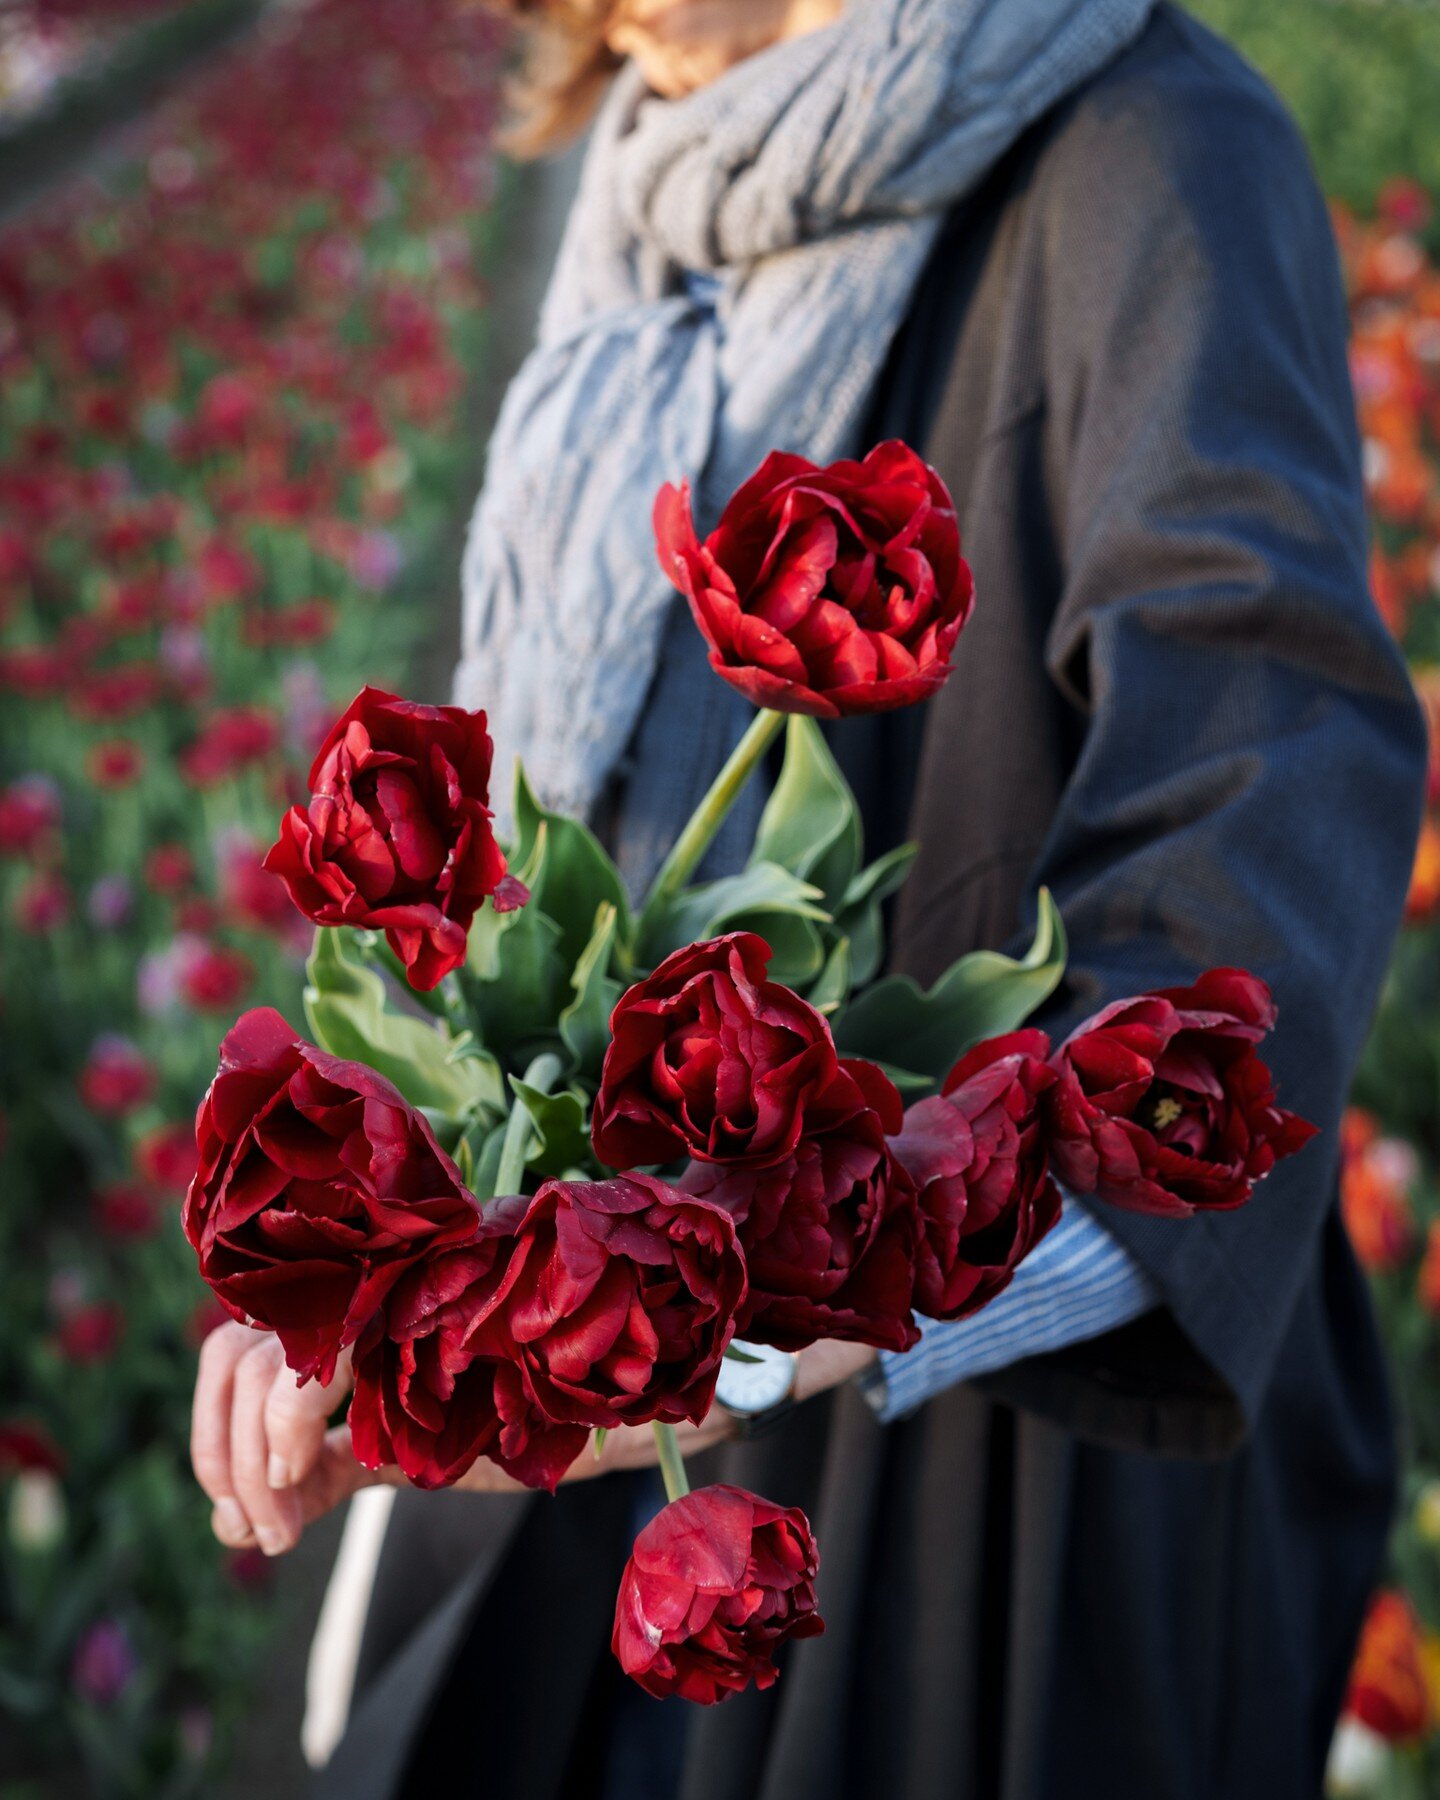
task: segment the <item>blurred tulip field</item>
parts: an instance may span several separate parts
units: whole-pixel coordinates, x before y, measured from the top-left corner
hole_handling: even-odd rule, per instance
[[[215,1320],[176,1224],[192,1164],[192,1116],[222,1032],[240,1007],[266,998],[294,1011],[308,929],[258,862],[327,722],[365,679],[403,685],[410,652],[454,593],[455,518],[467,508],[479,456],[464,434],[466,396],[485,340],[485,289],[478,274],[496,174],[491,144],[501,40],[494,20],[457,0],[318,0],[270,8],[257,30],[197,74],[85,178],[46,192],[0,230],[0,898],[4,914],[0,1280],[0,1792],[76,1792],[141,1797],[212,1794],[272,1628],[271,1569],[259,1555],[220,1552],[186,1465],[187,1399],[197,1342]]]
[[[469,0],[273,0],[229,46],[206,57],[73,175],[0,219],[0,1593],[0,1797],[17,1800],[76,1794],[146,1800],[217,1794],[283,1606],[275,1571],[258,1554],[221,1551],[187,1467],[188,1402],[197,1344],[216,1319],[177,1224],[193,1155],[192,1118],[224,1029],[242,1006],[269,1001],[294,1018],[309,930],[258,863],[328,721],[366,680],[423,698],[415,657],[457,605],[458,536],[481,463],[468,405],[487,350],[486,268],[494,265],[501,28]],[[1391,0],[1199,0],[1196,9],[1248,48],[1297,108],[1334,207],[1353,313],[1352,360],[1374,522],[1373,594],[1411,661],[1436,733],[1431,816],[1416,864],[1406,930],[1345,1128],[1342,1197],[1347,1226],[1373,1282],[1396,1373],[1407,1465],[1389,1568],[1363,1640],[1330,1775],[1333,1793],[1411,1800],[1440,1794],[1440,230],[1439,10]],[[83,65],[88,75],[185,8],[188,0],[23,0],[0,15],[0,152]]]

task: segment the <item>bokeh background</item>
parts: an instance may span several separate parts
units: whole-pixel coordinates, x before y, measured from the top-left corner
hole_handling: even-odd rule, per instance
[[[498,391],[523,346],[564,198],[565,178],[513,171],[494,149],[506,48],[501,25],[471,0],[0,0],[0,1448],[0,1800],[168,1800],[263,1791],[274,1800],[304,1791],[296,1737],[304,1645],[335,1531],[320,1530],[282,1567],[216,1546],[185,1460],[187,1407],[197,1343],[216,1321],[176,1223],[191,1164],[191,1120],[223,1030],[241,1006],[269,1001],[294,1013],[307,932],[258,861],[327,721],[364,681],[443,699],[455,631],[458,552]],[[1386,1580],[1367,1625],[1331,1767],[1332,1792],[1407,1800],[1440,1795],[1440,216],[1440,7],[1417,0],[1197,0],[1193,9],[1240,45],[1295,108],[1330,196],[1353,309],[1352,362],[1374,525],[1372,587],[1437,727],[1431,798],[1403,939],[1345,1127],[1344,1216],[1373,1285],[1393,1358],[1406,1469]]]

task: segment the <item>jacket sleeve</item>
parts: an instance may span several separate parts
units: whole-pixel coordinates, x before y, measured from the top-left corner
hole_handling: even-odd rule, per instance
[[[1124,1329],[985,1378],[987,1390],[1114,1443],[1184,1452],[1225,1453],[1254,1419],[1302,1287],[1317,1269],[1320,1229],[1336,1193],[1336,1128],[1398,923],[1419,821],[1424,735],[1403,663],[1369,599],[1359,452],[1346,360],[1347,317],[1329,222],[1303,147],[1277,101],[1217,46],[1200,45],[1175,82],[1134,95],[1101,86],[1050,143],[1038,173],[1046,232],[1044,358],[1046,483],[1063,588],[1046,644],[1047,667],[1076,719],[1078,754],[1032,882],[1053,889],[1071,937],[1068,981],[1044,1023],[1060,1040],[1081,1018],[1121,995],[1187,982],[1208,965],[1246,965],[1274,987],[1280,1021],[1267,1049],[1283,1103],[1322,1126],[1322,1137],[1276,1170],[1244,1210],[1175,1222],[1095,1208],[1147,1272],[1164,1305]]]
[[[952,1322],[921,1318],[922,1340],[907,1352],[879,1351],[876,1361],[856,1378],[862,1393],[882,1424],[906,1416],[948,1387],[1024,1360],[1106,1334],[1153,1309],[1160,1299],[1143,1268],[1086,1205],[1069,1198],[1058,1224],[1022,1263],[1009,1287],[980,1312]]]

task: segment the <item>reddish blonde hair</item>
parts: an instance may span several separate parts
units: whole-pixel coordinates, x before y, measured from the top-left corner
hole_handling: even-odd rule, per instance
[[[518,158],[535,158],[561,146],[584,130],[622,59],[606,44],[605,33],[621,0],[487,0],[493,10],[518,22],[521,61],[505,88],[509,117],[501,138],[504,149]]]

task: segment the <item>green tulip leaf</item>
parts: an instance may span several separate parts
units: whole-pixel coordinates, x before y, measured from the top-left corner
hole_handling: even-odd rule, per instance
[[[502,913],[487,905],[477,913],[470,932],[466,965],[461,972],[461,988],[481,1042],[487,1049],[504,1055],[529,1042],[553,1036],[566,999],[569,966],[562,953],[563,928],[547,914],[539,898],[542,872],[548,858],[549,824],[543,820],[534,834],[529,855],[515,873],[531,891],[531,899],[518,909]]]
[[[478,1202],[483,1203],[495,1197],[496,1183],[505,1134],[506,1121],[502,1118],[497,1124],[484,1119],[475,1121],[467,1130],[458,1148],[456,1158],[467,1186]],[[461,1151],[468,1158],[469,1172],[461,1160]]]
[[[609,1019],[623,986],[610,972],[618,925],[618,910],[606,901],[597,910],[592,935],[570,978],[576,997],[560,1014],[559,1025],[560,1036],[572,1058],[576,1073],[597,1078],[610,1040]]]
[[[591,938],[599,905],[606,904],[616,913],[618,941],[628,942],[631,930],[628,898],[616,867],[592,832],[581,822],[544,809],[530,788],[522,766],[517,759],[514,796],[516,833],[512,856],[517,864],[530,864],[531,905],[536,905],[560,927],[559,952],[567,970],[575,968]],[[537,861],[533,855],[543,836],[545,852]]]
[[[849,997],[852,984],[852,965],[850,940],[841,935],[831,947],[820,973],[806,995],[811,1005],[828,1017],[844,1006]]]
[[[922,1073],[938,1083],[960,1056],[981,1040],[1015,1030],[1053,993],[1063,974],[1067,949],[1063,924],[1048,890],[1040,890],[1036,934],[1027,955],[1018,961],[993,951],[976,951],[952,964],[927,993],[908,976],[889,976],[868,987],[845,1008],[833,1030],[841,1051]]]
[[[875,1065],[895,1086],[906,1103],[933,1094],[937,1085],[936,1079],[927,1074],[918,1073],[878,1058],[871,1058]]]
[[[590,1152],[587,1103],[582,1095],[570,1089],[546,1093],[512,1076],[510,1086],[529,1114],[536,1135],[526,1163],[546,1176],[561,1176],[574,1164],[583,1162]]]
[[[872,981],[881,967],[885,949],[882,903],[901,886],[918,851],[918,844],[902,844],[867,866],[849,884],[834,923],[834,931],[848,938],[850,943],[852,985],[859,988]]]
[[[734,930],[756,930],[776,947],[764,923],[782,915],[802,922],[829,923],[821,891],[779,864],[753,863],[739,874],[685,889],[671,899],[653,923],[653,938],[644,947],[646,958],[653,965],[677,948]],[[817,972],[823,959],[817,932],[814,936],[815,953],[811,975]]]
[[[459,1119],[478,1109],[494,1114],[504,1110],[505,1101],[500,1069],[493,1058],[467,1045],[462,1051],[446,1027],[388,1008],[385,984],[380,974],[349,954],[344,928],[317,928],[308,965],[303,1007],[316,1043],[335,1056],[368,1064],[393,1083],[411,1104],[432,1114]]]
[[[787,721],[785,754],[781,772],[760,819],[750,865],[774,863],[818,887],[833,910],[839,903],[859,867],[863,852],[862,828],[856,801],[814,718],[796,714]]]

